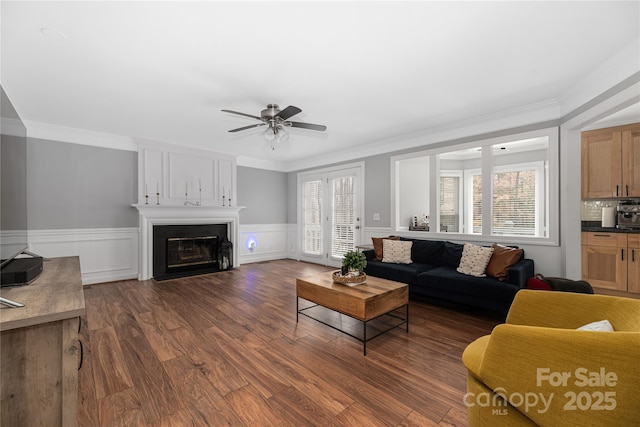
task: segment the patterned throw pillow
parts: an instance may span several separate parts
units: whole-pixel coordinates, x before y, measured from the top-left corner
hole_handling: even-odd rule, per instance
[[[399,241],[385,239],[383,242],[383,257],[382,262],[390,263],[412,264],[411,254],[411,250],[413,243],[412,241]]]
[[[464,246],[462,256],[457,271],[461,273],[477,277],[486,277],[485,271],[494,250],[493,247],[483,247],[467,243]]]
[[[375,260],[380,261],[382,261],[383,257],[383,240],[387,239],[392,240],[398,240],[401,238],[397,236],[391,236],[393,237],[378,238],[372,237],[373,247],[374,245],[374,250]]]

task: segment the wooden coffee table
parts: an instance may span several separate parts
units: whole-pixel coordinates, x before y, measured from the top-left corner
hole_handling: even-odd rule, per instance
[[[366,343],[372,339],[400,326],[405,325],[408,334],[409,324],[408,285],[389,280],[368,276],[364,284],[349,286],[333,282],[331,271],[320,274],[296,279],[296,322],[301,314],[342,332],[362,342],[364,355],[366,355]],[[321,306],[359,320],[363,325],[362,337],[354,335],[310,315],[304,312],[317,306]],[[367,323],[383,316],[388,316],[399,321],[390,326],[373,336],[367,338]],[[300,308],[299,302],[301,298],[316,304],[308,307]],[[404,318],[391,313],[399,308],[405,308],[405,314]]]

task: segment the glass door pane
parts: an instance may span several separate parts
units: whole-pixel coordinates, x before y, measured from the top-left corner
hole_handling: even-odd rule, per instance
[[[323,251],[323,190],[323,180],[311,180],[303,183],[302,200],[303,211],[302,218],[303,222],[302,226],[303,240],[303,253],[313,255],[322,255]]]
[[[331,231],[331,248],[330,257],[334,260],[341,259],[345,252],[355,249],[356,240],[356,232],[359,228],[359,219],[357,215],[356,202],[355,183],[356,179],[354,175],[349,176],[333,177],[330,181],[332,196],[332,208],[330,229]]]

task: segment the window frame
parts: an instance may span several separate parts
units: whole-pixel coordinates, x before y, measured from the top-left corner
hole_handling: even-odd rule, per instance
[[[391,201],[390,231],[408,237],[488,243],[495,242],[497,238],[502,243],[559,246],[559,225],[560,221],[559,208],[559,178],[560,174],[559,153],[559,127],[551,127],[526,132],[514,133],[497,137],[456,144],[439,145],[437,148],[422,150],[390,157]],[[434,165],[436,155],[450,152],[478,147],[482,149],[482,165],[481,170],[483,182],[487,179],[491,181],[493,172],[492,151],[492,146],[506,143],[540,137],[548,137],[548,157],[547,162],[548,174],[543,175],[549,178],[543,183],[548,194],[547,202],[543,204],[544,211],[540,214],[546,216],[547,235],[543,237],[512,235],[492,235],[492,185],[483,185],[483,200],[490,200],[489,208],[483,203],[482,219],[483,227],[481,234],[454,233],[440,232],[439,209],[439,189],[440,181],[437,167],[430,171],[431,177],[430,194],[430,209],[428,213],[436,224],[429,232],[421,231],[410,231],[405,227],[398,227],[396,215],[399,208],[398,194],[399,178],[398,162],[422,156],[429,157],[430,163]],[[463,203],[465,221],[468,217],[469,203]]]
[[[468,169],[463,171],[464,202],[463,207],[464,211],[463,232],[457,234],[476,236],[481,236],[483,231],[483,226],[481,225],[480,233],[473,233],[473,194],[474,196],[473,187],[473,177],[480,176],[484,185],[484,177],[481,168],[474,168],[472,169]],[[484,215],[481,214],[481,224],[484,224]],[[467,228],[471,228],[471,232],[467,232]]]

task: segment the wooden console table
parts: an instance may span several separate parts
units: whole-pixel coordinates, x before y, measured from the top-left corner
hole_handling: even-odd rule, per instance
[[[77,426],[78,369],[80,361],[81,345],[78,339],[80,316],[86,312],[78,257],[59,258],[45,259],[42,274],[31,284],[19,287],[0,289],[0,296],[25,304],[23,308],[0,307],[1,362],[0,385],[0,426]]]

